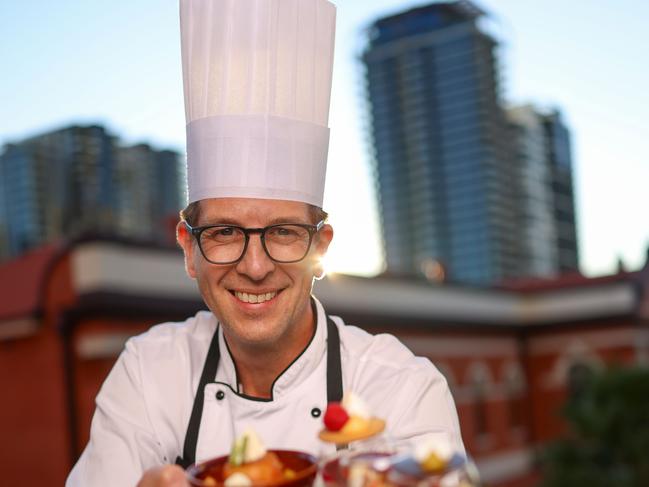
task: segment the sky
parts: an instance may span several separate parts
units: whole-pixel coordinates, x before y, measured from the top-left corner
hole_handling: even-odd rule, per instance
[[[582,271],[590,276],[615,272],[619,258],[628,269],[638,269],[644,262],[649,241],[649,133],[646,122],[649,105],[649,32],[646,28],[649,5],[645,0],[480,0],[475,3],[488,13],[486,28],[499,40],[498,57],[504,100],[510,104],[531,103],[540,108],[560,108],[572,134],[579,246]],[[147,142],[160,149],[185,150],[185,136],[177,0],[147,0],[107,2],[96,0],[26,0],[0,2],[0,145],[73,123],[101,123],[126,143]],[[327,262],[330,271],[369,275],[381,272],[383,264],[379,219],[371,165],[362,68],[359,58],[364,46],[366,28],[377,18],[428,3],[402,0],[337,0],[337,31],[330,119],[331,136],[324,206],[336,231]]]

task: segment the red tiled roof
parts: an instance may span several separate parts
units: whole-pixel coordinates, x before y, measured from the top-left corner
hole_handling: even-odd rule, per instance
[[[49,263],[57,252],[60,246],[53,244],[47,244],[12,260],[0,263],[0,319],[24,316],[33,312],[38,308],[41,288]]]
[[[549,291],[553,290],[577,287],[587,287],[616,282],[627,281],[636,278],[640,271],[629,272],[621,271],[615,274],[593,277],[588,277],[576,272],[562,275],[552,278],[528,278],[514,279],[501,283],[497,288],[502,290],[524,292]]]

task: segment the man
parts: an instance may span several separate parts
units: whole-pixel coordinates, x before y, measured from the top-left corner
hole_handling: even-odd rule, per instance
[[[333,52],[334,6],[326,0],[180,0],[185,96],[187,114],[189,204],[177,229],[178,241],[184,252],[187,274],[196,281],[210,312],[201,312],[184,322],[162,324],[130,340],[98,395],[90,442],[68,479],[68,486],[187,486],[182,466],[227,453],[234,438],[250,425],[270,448],[298,449],[318,455],[335,452],[335,447],[321,443],[317,437],[327,403],[341,398],[343,389],[353,391],[367,402],[374,415],[386,419],[386,435],[401,445],[431,436],[449,442],[455,449],[463,450],[455,408],[444,379],[428,360],[416,358],[392,336],[372,336],[329,315],[311,293],[313,279],[323,276],[321,260],[334,236],[322,207],[328,135],[327,123]]]

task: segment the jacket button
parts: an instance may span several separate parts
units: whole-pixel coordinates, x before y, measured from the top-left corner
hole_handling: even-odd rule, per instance
[[[221,400],[224,399],[225,395],[225,394],[222,390],[218,390],[216,393],[216,398],[217,400]]]
[[[318,408],[316,407],[312,409],[311,412],[312,417],[317,418],[321,416],[321,410]]]

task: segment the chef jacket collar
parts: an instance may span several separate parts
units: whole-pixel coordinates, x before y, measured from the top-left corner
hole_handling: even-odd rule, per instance
[[[312,304],[316,318],[316,327],[314,335],[310,342],[300,355],[276,378],[271,388],[271,401],[280,398],[290,390],[309,378],[319,365],[325,359],[327,334],[326,329],[326,317],[323,306],[316,298],[311,296]],[[215,381],[225,383],[241,397],[257,400],[243,394],[239,385],[235,364],[223,334],[223,328],[219,325],[219,348],[222,352]]]

